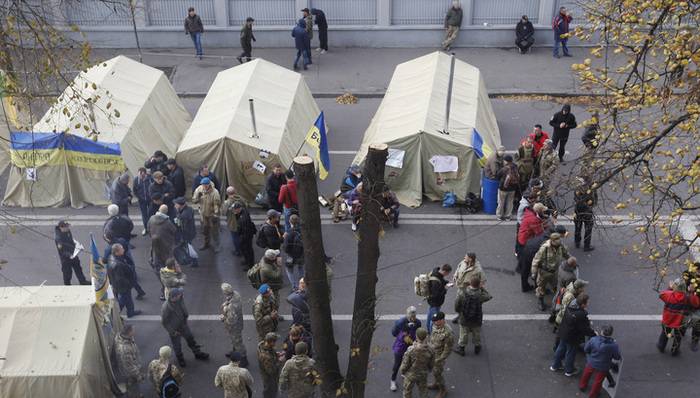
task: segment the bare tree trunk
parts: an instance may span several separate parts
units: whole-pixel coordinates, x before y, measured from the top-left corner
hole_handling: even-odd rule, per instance
[[[327,277],[321,227],[321,222],[315,169],[313,160],[307,156],[299,156],[294,159],[293,167],[298,183],[298,197],[304,252],[305,281],[307,287],[313,342],[314,357],[321,373],[322,379],[321,389],[324,397],[335,397],[336,392],[342,383],[342,376],[340,372],[338,358],[338,347],[335,341],[334,336],[329,295],[329,287]]]
[[[351,398],[360,398],[364,397],[371,343],[376,324],[375,312],[376,300],[377,265],[380,254],[379,245],[379,233],[381,226],[381,214],[380,203],[384,182],[385,163],[388,155],[387,144],[372,144],[369,148],[365,163],[363,174],[363,190],[361,198],[362,207],[359,228],[358,259],[357,273],[351,335],[350,354],[345,386]]]
[[[136,0],[129,0],[129,7],[133,30],[135,37],[136,45],[139,58],[139,62],[143,62],[142,55],[138,33],[136,25],[135,17],[136,7]]]

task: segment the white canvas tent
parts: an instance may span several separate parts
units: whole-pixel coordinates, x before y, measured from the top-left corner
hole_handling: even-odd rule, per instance
[[[66,88],[55,104],[33,128],[36,133],[65,133],[80,137],[87,137],[85,126],[98,132],[100,142],[118,144],[124,164],[133,175],[142,166],[145,159],[159,149],[170,155],[174,154],[191,121],[190,116],[163,72],[123,56],[119,56],[94,66],[77,76],[73,84]],[[99,160],[92,163],[98,166],[68,164],[56,162],[37,167],[37,181],[28,181],[25,175],[27,164],[12,166],[3,204],[11,206],[38,206],[42,207],[70,205],[76,207],[109,203],[106,194],[108,185],[119,172],[99,170]]]
[[[93,309],[95,302],[95,293],[92,286],[36,286],[32,287],[0,287],[0,397],[111,397],[114,384],[106,342]]]
[[[10,162],[9,141],[9,132],[8,125],[3,107],[0,105],[0,176],[4,173]]]
[[[266,176],[274,164],[279,163],[285,168],[289,166],[305,141],[305,137],[320,112],[303,78],[300,74],[262,59],[257,60],[219,72],[178,149],[177,160],[189,175],[193,175],[202,164],[208,164],[223,185],[234,185],[245,199],[252,201],[264,185]],[[251,114],[250,99],[254,102],[255,128]],[[302,153],[311,151],[307,148]]]
[[[360,165],[366,157],[368,146],[373,143],[386,143],[389,147],[390,155],[385,174],[387,184],[395,191],[400,202],[404,205],[412,207],[420,206],[423,195],[432,200],[440,200],[445,192],[453,191],[459,200],[463,200],[468,192],[479,193],[481,171],[473,144],[475,130],[482,138],[485,145],[494,150],[500,143],[500,133],[482,77],[478,69],[456,58],[452,67],[453,57],[443,52],[435,52],[398,65],[395,70],[387,91],[365,134],[354,162]]]

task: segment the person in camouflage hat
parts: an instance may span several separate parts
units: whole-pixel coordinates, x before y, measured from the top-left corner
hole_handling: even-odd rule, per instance
[[[242,308],[242,302],[240,294],[234,290],[230,284],[226,283],[221,283],[221,289],[224,297],[224,301],[221,306],[221,320],[231,340],[233,351],[240,353],[242,357],[240,362],[240,366],[246,368],[248,364],[246,349],[243,343],[242,331],[244,326]]]
[[[298,342],[295,347],[296,355],[286,362],[281,371],[279,379],[279,384],[280,390],[286,393],[288,398],[308,398],[313,396],[316,385],[320,384],[320,377],[315,367],[315,361],[307,356],[308,346],[305,342]]]
[[[259,366],[263,382],[263,398],[277,398],[279,376],[283,358],[282,353],[275,351],[275,346],[279,336],[274,333],[267,333],[264,340],[258,344],[257,351]]]
[[[170,366],[170,373],[178,386],[182,385],[184,375],[181,369],[174,364],[171,363],[172,353],[172,349],[168,346],[163,346],[158,350],[159,358],[151,361],[148,366],[148,376],[155,389],[157,396],[162,397],[162,385],[165,374]]]
[[[234,350],[226,355],[230,360],[229,364],[220,367],[216,374],[214,383],[216,387],[224,389],[224,398],[247,398],[252,396],[252,389],[254,381],[248,370],[239,366],[241,355]]]
[[[259,294],[254,301],[253,310],[253,314],[259,341],[262,341],[267,333],[276,331],[278,324],[278,304],[274,297],[268,284],[263,284],[258,288]]]
[[[144,379],[144,375],[141,370],[141,363],[139,350],[134,340],[134,326],[128,324],[123,326],[121,332],[116,336],[114,346],[118,371],[126,378],[126,393],[125,397],[130,398],[136,398],[142,396],[139,391],[139,383]]]
[[[443,398],[447,393],[447,391],[443,375],[445,363],[452,351],[454,343],[454,337],[451,327],[445,321],[445,315],[442,311],[433,315],[433,328],[429,342],[434,352],[435,356],[434,364],[432,373],[434,377],[435,382],[427,386],[428,389],[434,390],[438,390],[437,398]]]
[[[400,373],[404,376],[403,395],[404,398],[411,398],[414,387],[418,388],[420,398],[427,398],[428,394],[427,383],[428,375],[433,368],[435,357],[433,350],[426,340],[428,336],[427,330],[423,328],[418,328],[416,332],[416,340],[407,350],[403,358],[400,369]]]
[[[569,258],[568,250],[561,240],[562,236],[555,232],[550,234],[549,238],[538,250],[533,259],[531,266],[531,275],[536,278],[536,293],[541,311],[546,311],[546,305],[544,299],[547,287],[551,287],[552,291],[556,291],[557,275],[559,265],[565,259]]]

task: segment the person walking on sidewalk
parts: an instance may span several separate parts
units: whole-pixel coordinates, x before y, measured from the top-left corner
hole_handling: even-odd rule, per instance
[[[202,60],[203,56],[203,53],[201,41],[201,37],[204,31],[203,24],[200,17],[195,12],[194,7],[188,7],[188,15],[185,19],[184,23],[185,35],[189,34],[193,42],[196,52],[195,56]]]
[[[251,17],[247,17],[245,22],[242,27],[240,33],[240,43],[243,51],[237,58],[238,62],[242,64],[243,62],[243,58],[246,58],[246,62],[251,61],[252,55],[252,41],[257,41],[253,33],[253,25],[254,19]]]
[[[221,204],[220,196],[214,185],[207,176],[201,180],[201,185],[195,191],[193,195],[193,203],[199,204],[199,210],[201,218],[202,230],[204,240],[203,244],[200,248],[201,251],[213,246],[215,254],[220,251],[219,232],[219,219]]]
[[[442,48],[445,52],[451,50],[451,46],[457,39],[462,22],[463,16],[463,11],[459,1],[453,1],[452,6],[448,11],[445,17],[444,26],[446,30],[445,38],[442,44]]]
[[[589,396],[591,398],[597,398],[600,394],[603,381],[610,370],[614,360],[621,361],[621,355],[619,346],[616,341],[612,338],[613,331],[613,327],[609,325],[603,325],[599,334],[593,337],[585,344],[584,348],[587,358],[587,363],[579,383],[579,390],[584,393],[588,386],[590,377],[594,379]]]
[[[81,267],[80,260],[77,254],[74,256],[76,246],[76,242],[73,238],[70,228],[70,224],[66,221],[60,221],[55,228],[55,235],[54,239],[60,260],[64,285],[71,285],[73,272],[81,285],[89,285],[92,283],[86,279]]]
[[[572,17],[566,7],[560,7],[559,12],[553,19],[552,23],[552,27],[554,34],[553,56],[556,58],[560,58],[559,53],[559,45],[561,45],[564,57],[571,57],[567,45],[569,34],[569,25],[572,21]]]
[[[406,316],[399,318],[394,324],[391,332],[395,339],[392,348],[394,356],[394,360],[391,377],[390,388],[391,391],[397,391],[396,378],[404,356],[406,352],[416,339],[416,331],[422,326],[421,322],[417,317],[417,311],[415,306],[409,306],[406,310]]]
[[[201,351],[200,345],[198,345],[189,327],[187,322],[189,315],[184,303],[182,288],[175,288],[171,290],[167,301],[163,304],[161,312],[161,321],[164,328],[168,333],[179,364],[182,368],[186,366],[184,355],[182,351],[181,338],[184,337],[188,345],[197,360],[206,360],[210,357],[208,353]]]
[[[310,48],[310,39],[306,30],[306,23],[303,18],[298,21],[296,26],[292,29],[292,36],[295,41],[295,47],[297,50],[297,54],[293,66],[293,70],[298,70],[298,65],[299,59],[303,57],[303,69],[307,71],[309,63],[311,64],[310,56],[307,52],[307,48]],[[273,197],[270,195],[268,200],[273,201]],[[274,200],[276,200],[275,196]]]
[[[562,110],[554,114],[550,120],[549,124],[553,127],[552,149],[556,150],[558,145],[559,145],[558,153],[559,161],[562,162],[565,154],[565,147],[569,137],[570,128],[571,129],[577,128],[577,124],[575,116],[571,112],[571,107],[568,103],[562,106]]]
[[[318,27],[319,41],[319,47],[315,50],[324,55],[328,50],[328,25],[325,14],[321,9],[311,8],[310,13],[315,18],[315,23]]]

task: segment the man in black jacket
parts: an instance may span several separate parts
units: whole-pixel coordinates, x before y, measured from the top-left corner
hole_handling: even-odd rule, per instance
[[[145,162],[144,167],[149,170],[152,176],[156,171],[160,171],[165,174],[167,174],[168,170],[165,163],[168,159],[167,155],[166,155],[160,150],[156,150],[152,156]]]
[[[560,162],[563,162],[563,158],[565,153],[565,146],[568,140],[570,129],[577,128],[577,123],[575,117],[571,112],[571,108],[569,104],[565,104],[560,112],[555,113],[550,120],[549,124],[553,127],[553,138],[552,136],[553,149],[556,149],[558,144],[559,146],[558,154]]]
[[[138,174],[133,181],[133,193],[137,198],[144,228],[143,229],[141,235],[145,236],[147,232],[147,225],[149,218],[153,214],[149,213],[150,201],[149,188],[151,183],[153,182],[152,177],[148,175],[147,170],[144,166],[138,169]]]
[[[117,296],[120,310],[126,307],[127,311],[127,317],[130,318],[141,313],[141,311],[135,310],[131,291],[134,287],[136,283],[136,275],[127,260],[123,246],[116,242],[112,247],[111,254],[109,261],[109,274],[112,286]]]
[[[265,249],[279,250],[283,241],[283,234],[280,225],[280,217],[281,213],[271,208],[267,213],[267,218],[259,233],[264,236],[259,238],[258,246]],[[264,246],[260,245],[264,242]]]
[[[286,185],[286,178],[282,171],[282,166],[279,164],[274,165],[272,173],[268,176],[265,187],[268,197],[268,202],[270,208],[280,212],[282,211],[282,204],[278,202],[279,195],[282,185]]]
[[[320,45],[317,49],[321,54],[325,54],[328,50],[328,24],[324,13],[321,9],[312,8],[309,13],[315,17],[315,23],[318,27]]]
[[[154,182],[149,186],[149,194],[152,198],[158,194],[162,198],[163,204],[167,205],[169,210],[169,215],[172,215],[173,205],[172,207],[172,202],[175,198],[174,193],[174,188],[171,182],[167,180],[165,174],[157,170],[153,175]],[[156,207],[152,214],[155,214],[155,210],[158,210],[159,207]]]
[[[113,181],[110,192],[110,197],[111,203],[117,205],[119,208],[119,214],[128,216],[128,206],[130,205],[132,198],[132,193],[129,187],[129,175],[125,173]]]
[[[199,169],[197,174],[193,177],[192,192],[194,192],[201,184],[201,180],[204,178],[208,178],[214,184],[214,188],[218,191],[221,187],[217,178],[214,174],[209,168],[206,164]]]
[[[528,19],[527,15],[523,15],[520,20],[516,26],[516,39],[515,43],[518,48],[521,54],[525,54],[534,43],[534,28],[532,24]]]
[[[61,264],[61,268],[63,276],[64,285],[71,285],[72,274],[74,271],[80,285],[89,285],[91,284],[85,277],[82,270],[79,257],[77,255],[73,258],[72,258],[76,245],[70,230],[70,223],[61,220],[55,228],[55,242]]]
[[[575,228],[574,239],[576,248],[580,248],[582,228],[585,229],[583,240],[584,244],[583,251],[593,251],[594,248],[591,244],[592,231],[594,222],[593,208],[597,203],[597,194],[595,190],[591,188],[591,184],[585,176],[577,179],[579,184],[574,194],[575,207],[574,224]]]
[[[448,288],[452,286],[452,283],[448,283],[447,276],[451,273],[452,269],[451,265],[447,264],[444,264],[440,267],[435,267],[429,276],[429,292],[430,294],[427,300],[429,306],[429,310],[427,316],[426,328],[430,334],[432,331],[432,321],[433,315],[439,312],[445,300]]]
[[[241,202],[236,202],[233,206],[233,210],[238,222],[238,232],[240,239],[240,248],[243,259],[243,265],[248,269],[253,266],[255,262],[253,246],[252,245],[253,238],[256,232],[255,224],[252,221],[249,213],[246,207]]]
[[[175,158],[171,158],[166,161],[166,165],[168,170],[167,178],[173,186],[174,192],[174,197],[184,197],[186,189],[185,182],[184,172],[182,168],[176,162]]]
[[[585,293],[580,293],[569,305],[565,311],[564,317],[559,328],[558,336],[560,341],[554,355],[554,359],[552,364],[549,369],[554,372],[564,370],[567,377],[572,377],[579,373],[579,370],[574,368],[576,353],[579,345],[584,342],[585,337],[591,337],[595,335],[588,318],[588,312],[586,311],[589,301],[589,296]],[[562,359],[564,362],[564,368],[562,368]]]
[[[252,55],[252,41],[257,41],[253,33],[253,28],[254,18],[250,17],[247,17],[245,22],[241,29],[240,34],[240,43],[243,51],[237,58],[238,62],[242,64],[243,62],[243,58],[246,58],[246,62],[251,61]]]
[[[548,240],[552,232],[556,232],[563,236],[567,233],[565,226],[558,225],[553,229],[545,229],[545,233],[529,239],[524,246],[518,256],[518,263],[517,270],[521,275],[521,286],[522,292],[534,291],[534,287],[529,284],[531,265],[535,255],[544,242]]]
[[[195,56],[202,60],[203,54],[201,39],[204,30],[203,28],[203,24],[200,17],[195,12],[194,7],[189,7],[188,11],[188,15],[185,19],[184,24],[185,33],[190,35],[194,45],[196,52]]]
[[[188,206],[184,197],[179,197],[174,200],[175,212],[176,216],[174,222],[178,229],[178,241],[187,244],[191,244],[196,235],[196,230],[194,218],[194,213],[191,207]]]

